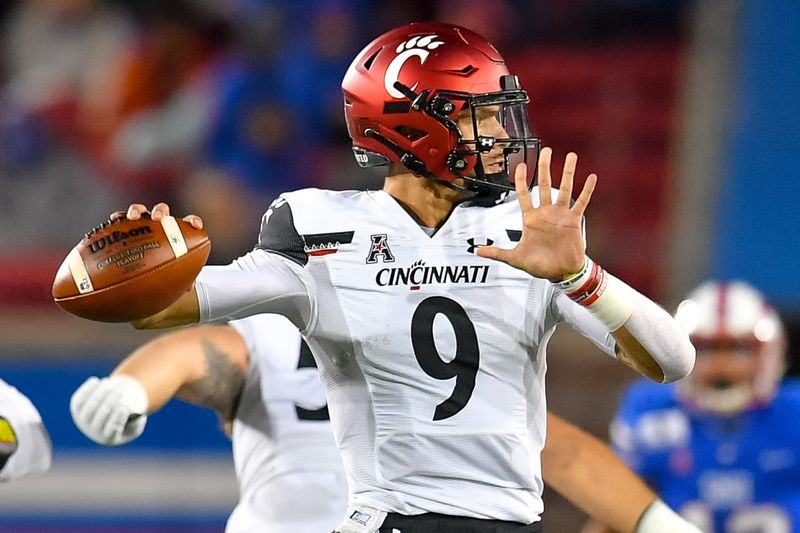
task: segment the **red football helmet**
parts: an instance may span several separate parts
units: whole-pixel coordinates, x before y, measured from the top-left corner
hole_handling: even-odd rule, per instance
[[[786,339],[782,322],[775,311],[757,290],[745,283],[737,281],[727,283],[708,281],[697,288],[679,305],[675,317],[688,333],[697,350],[697,357],[694,371],[678,384],[681,397],[690,407],[720,415],[734,415],[744,410],[768,403],[774,394],[785,370]]]
[[[346,120],[356,159],[362,167],[400,163],[415,173],[455,187],[453,181],[463,177],[466,189],[480,196],[495,196],[505,190],[513,190],[512,172],[517,163],[530,161],[528,183],[532,183],[540,141],[531,134],[527,113],[528,95],[520,87],[516,77],[510,74],[502,57],[488,41],[470,30],[450,24],[434,22],[408,24],[381,35],[360,52],[349,68],[342,83]]]

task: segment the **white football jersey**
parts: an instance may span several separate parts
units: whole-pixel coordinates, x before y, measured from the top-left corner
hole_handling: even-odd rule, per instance
[[[38,411],[29,399],[12,386],[0,379],[0,481],[9,481],[28,475],[46,472],[51,464],[52,450],[50,439]]]
[[[540,453],[545,441],[546,406],[544,385],[546,344],[558,322],[569,322],[611,355],[615,344],[607,330],[585,310],[554,289],[550,282],[474,254],[476,247],[487,243],[510,249],[521,236],[522,219],[515,194],[493,208],[459,204],[436,232],[429,236],[390,195],[382,191],[340,192],[308,189],[282,195],[264,215],[258,248],[230,266],[204,269],[196,283],[203,321],[220,320],[266,310],[280,311],[299,325],[317,360],[327,390],[331,418],[348,477],[351,503],[408,515],[428,512],[530,523],[538,520],[542,510]]]
[[[226,529],[226,533],[316,533],[332,531],[347,509],[347,485],[340,456],[334,441],[328,416],[326,396],[312,356],[296,328],[285,318],[279,315],[257,315],[230,323],[245,340],[249,356],[249,371],[233,424],[232,443],[235,468],[240,488],[240,501],[230,517]]]

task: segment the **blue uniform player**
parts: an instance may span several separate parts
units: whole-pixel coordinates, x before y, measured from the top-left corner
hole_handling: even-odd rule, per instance
[[[675,316],[688,331],[697,349],[697,358],[694,372],[682,381],[667,386],[637,382],[627,391],[610,434],[619,453],[658,492],[662,499],[706,533],[788,533],[800,531],[800,380],[783,380],[786,345],[784,331],[779,317],[756,290],[741,282],[726,283],[708,282],[698,287],[679,307]]]

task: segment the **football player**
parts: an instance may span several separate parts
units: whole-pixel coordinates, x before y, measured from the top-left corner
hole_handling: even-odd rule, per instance
[[[347,487],[343,467],[331,432],[324,391],[307,345],[291,322],[278,315],[257,315],[222,326],[201,326],[167,334],[147,343],[130,355],[106,378],[91,377],[73,393],[70,408],[75,423],[86,436],[103,446],[129,443],[144,431],[148,414],[158,410],[174,396],[216,410],[231,440],[241,498],[226,527],[227,533],[269,532],[317,533],[333,530],[347,507]],[[547,442],[542,457],[545,481],[587,513],[628,533],[640,523],[639,532],[653,531],[661,515],[672,512],[603,443],[556,416],[549,413]]]
[[[547,428],[544,383],[546,343],[559,323],[570,325],[608,353],[656,382],[669,382],[688,375],[694,363],[694,347],[670,314],[586,257],[582,220],[597,178],[591,174],[573,204],[571,196],[577,156],[567,155],[559,191],[551,188],[550,151],[531,135],[526,113],[527,96],[492,45],[468,29],[438,22],[405,25],[378,37],[357,56],[343,79],[345,113],[357,160],[363,165],[388,164],[383,190],[339,192],[311,189],[282,194],[265,213],[256,249],[227,266],[204,267],[191,291],[165,310],[133,324],[140,328],[170,327],[196,322],[220,322],[264,312],[284,314],[300,329],[319,366],[350,487],[349,509],[337,530],[343,533],[387,531],[539,531],[542,484],[540,459]],[[126,215],[135,220],[148,208],[132,203]],[[526,162],[534,163],[538,153],[538,186],[530,190],[534,178]],[[163,202],[151,210],[156,221],[170,211]],[[200,228],[202,220],[193,214],[186,218]]]
[[[9,481],[28,475],[44,473],[49,469],[52,458],[52,449],[49,436],[38,411],[29,399],[12,386],[0,379],[0,482]]]
[[[677,310],[676,317],[687,329],[697,349],[697,364],[692,374],[677,384],[664,387],[653,387],[644,382],[634,384],[624,397],[611,431],[613,441],[624,459],[674,508],[706,533],[741,533],[748,532],[781,533],[800,532],[800,429],[794,421],[800,416],[800,383],[793,379],[782,380],[785,361],[786,342],[782,321],[757,290],[743,282],[708,281],[690,293]]]
[[[296,328],[287,320],[277,315],[257,315],[222,326],[204,326],[176,331],[150,341],[132,353],[106,378],[91,377],[73,393],[70,408],[75,425],[88,437],[99,444],[116,445],[130,442],[144,431],[148,413],[160,410],[173,396],[212,409],[218,414],[231,441],[240,498],[227,523],[226,533],[316,533],[332,531],[347,508],[347,486],[341,460],[331,432],[324,391],[315,368],[314,360]]]

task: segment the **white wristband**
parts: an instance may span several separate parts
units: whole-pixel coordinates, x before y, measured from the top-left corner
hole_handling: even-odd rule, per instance
[[[587,257],[585,265],[580,272],[555,285],[575,302],[585,307],[594,315],[612,332],[617,330],[628,320],[636,306],[637,297],[635,291],[622,281],[606,272],[602,267]]]
[[[607,327],[610,332],[613,332],[620,328],[630,317],[636,306],[636,294],[634,290],[626,284],[614,276],[606,273],[606,279],[605,286],[595,302],[586,308],[594,315]]]
[[[635,529],[635,533],[702,533],[698,528],[687,521],[675,512],[659,499],[657,499],[647,508],[640,518]]]

